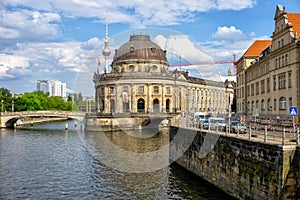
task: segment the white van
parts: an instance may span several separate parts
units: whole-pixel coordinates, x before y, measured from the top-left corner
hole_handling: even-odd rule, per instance
[[[205,115],[206,117],[205,113],[201,112],[195,112],[193,115],[194,119],[195,118],[205,119]]]
[[[224,118],[209,118],[209,128],[212,130],[216,130],[218,129],[220,131],[226,131],[226,122]]]

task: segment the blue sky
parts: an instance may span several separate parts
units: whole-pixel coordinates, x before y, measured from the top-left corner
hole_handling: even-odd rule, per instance
[[[193,64],[208,59],[203,54],[208,55],[210,60],[232,60],[234,53],[239,58],[255,39],[269,39],[274,29],[274,18],[276,5],[280,4],[286,7],[288,13],[300,12],[300,5],[299,0],[285,0],[280,1],[268,0],[189,0],[182,1],[172,0],[165,1],[159,0],[148,1],[144,0],[118,0],[114,1],[96,0],[45,0],[41,1],[29,0],[2,0],[0,7],[0,87],[5,87],[14,93],[30,92],[36,89],[36,81],[40,79],[54,79],[66,82],[68,89],[88,95],[93,95],[92,73],[97,69],[97,62],[94,58],[101,54],[105,33],[105,9],[109,14],[109,29],[110,47],[112,51],[128,40],[131,33],[146,33],[150,35],[152,40],[156,42],[169,52],[170,63],[176,64],[176,60],[170,53],[180,54],[185,62]],[[231,64],[217,65],[213,69],[199,66],[197,70],[189,69],[191,75],[196,76],[195,70],[205,77],[209,77],[215,74],[225,75]]]

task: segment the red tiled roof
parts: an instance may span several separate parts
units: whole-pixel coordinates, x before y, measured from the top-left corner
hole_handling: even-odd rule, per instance
[[[253,42],[253,43],[247,50],[244,54],[243,56],[245,57],[252,56],[260,56],[263,50],[266,48],[270,45],[271,45],[272,41],[273,40],[257,40]]]
[[[288,21],[289,22],[292,24],[293,32],[297,32],[297,34],[300,34],[300,13],[287,13]]]

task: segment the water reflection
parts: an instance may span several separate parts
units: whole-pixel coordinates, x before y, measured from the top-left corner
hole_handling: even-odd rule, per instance
[[[161,132],[150,138],[143,137],[143,134],[148,134],[141,131],[128,131],[124,132],[118,131],[116,132],[86,132],[81,135],[82,141],[89,152],[98,160],[107,166],[118,171],[122,171],[126,172],[135,173],[147,172],[157,170],[169,165],[169,135],[165,133]]]
[[[67,133],[64,129],[65,122],[57,122],[20,128],[15,131],[10,129],[1,129],[0,146],[0,199],[217,199],[231,199],[226,195],[217,189],[198,179],[175,165],[165,167],[161,169],[142,173],[131,173],[117,170],[103,163],[102,157],[113,163],[117,162],[121,155],[108,154],[104,154],[103,149],[107,150],[103,141],[108,140],[115,146],[127,153],[138,153],[145,156],[154,151],[167,146],[169,138],[168,134],[160,133],[148,139],[138,137],[141,132],[134,132],[127,134],[120,132],[103,133],[91,132],[86,133],[78,131],[70,125]],[[152,160],[140,158],[134,159],[125,156],[124,161],[129,160],[131,165],[138,165],[142,167],[148,168],[162,158],[156,157]]]

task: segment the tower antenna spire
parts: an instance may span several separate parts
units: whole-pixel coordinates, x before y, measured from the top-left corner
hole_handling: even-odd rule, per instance
[[[106,23],[105,34],[106,38],[105,36],[105,42],[108,42],[108,12],[106,9]]]
[[[104,73],[107,73],[108,67],[108,58],[111,52],[108,46],[108,12],[106,9],[106,21],[105,34],[105,38],[104,49],[103,47],[102,53],[105,59]]]

